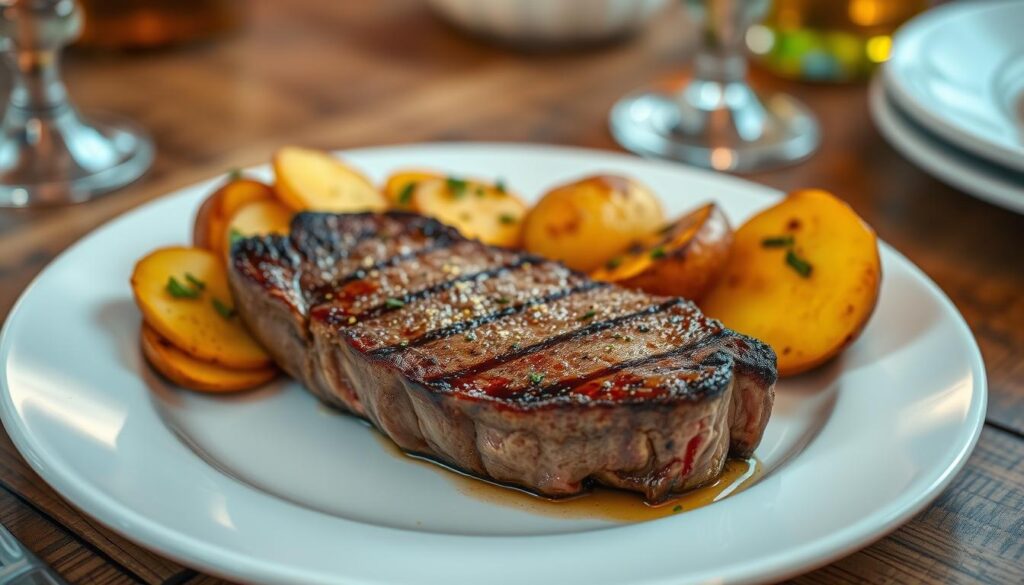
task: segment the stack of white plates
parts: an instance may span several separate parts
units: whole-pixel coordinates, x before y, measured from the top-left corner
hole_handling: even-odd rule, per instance
[[[1024,214],[1024,2],[1017,0],[956,2],[938,7],[909,22],[896,33],[892,58],[872,84],[870,100],[874,120],[887,140],[906,157],[942,181],[992,203]]]

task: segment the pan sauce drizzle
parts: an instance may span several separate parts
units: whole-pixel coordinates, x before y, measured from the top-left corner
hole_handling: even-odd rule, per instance
[[[747,459],[728,459],[720,477],[714,482],[656,506],[647,505],[637,494],[599,487],[581,496],[559,500],[546,499],[526,491],[471,476],[428,457],[403,452],[388,439],[376,433],[387,452],[396,457],[412,460],[436,470],[447,469],[441,472],[463,494],[492,504],[518,509],[534,514],[567,519],[593,518],[626,523],[647,521],[686,512],[709,505],[746,489],[758,481],[762,473],[761,463],[754,457]]]

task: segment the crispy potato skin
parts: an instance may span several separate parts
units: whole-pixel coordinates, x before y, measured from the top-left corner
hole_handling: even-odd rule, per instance
[[[847,204],[827,192],[819,190],[802,190],[790,194],[783,201],[751,218],[736,233],[732,256],[722,280],[700,304],[705,313],[723,321],[726,326],[769,343],[776,350],[780,375],[792,376],[819,366],[835,356],[854,341],[865,326],[877,303],[882,273],[876,234]],[[790,252],[810,264],[810,273],[803,277],[786,258]],[[771,239],[792,238],[792,245],[771,245]]]
[[[278,149],[273,158],[273,165],[276,177],[274,189],[282,202],[295,211],[325,211],[342,213],[365,211],[382,211],[387,208],[387,200],[367,178],[326,152],[292,146]]]
[[[251,336],[237,317],[227,318],[219,313],[214,304],[214,299],[226,306],[233,307],[234,303],[227,281],[225,267],[219,256],[208,250],[198,248],[170,247],[156,250],[139,261],[136,265],[131,278],[132,291],[146,323],[162,336],[186,353],[198,359],[231,368],[252,369],[265,368],[271,365],[270,357]],[[196,288],[188,279],[188,275],[204,284],[195,298],[177,298],[168,291],[168,282],[172,277],[183,287]]]
[[[660,295],[679,296],[696,301],[701,299],[718,281],[726,268],[731,251],[733,232],[728,220],[716,204],[709,203],[680,217],[658,233],[649,237],[639,249],[615,258],[591,274],[594,279],[612,282]]]
[[[224,232],[221,247],[226,257],[230,255],[232,233],[245,237],[258,235],[285,234],[289,232],[290,222],[293,215],[292,210],[274,199],[253,201],[241,207],[228,219],[227,228]]]
[[[251,179],[242,178],[230,181],[219,188],[204,201],[197,212],[193,229],[193,244],[197,247],[208,249],[218,254],[224,251],[223,244],[229,219],[239,208],[254,201],[273,200],[275,194],[271,187],[261,182]]]
[[[660,201],[647,187],[631,179],[610,175],[597,175],[557,187],[546,193],[526,217],[523,229],[524,248],[530,252],[561,261],[574,270],[590,272],[604,265],[608,260],[655,232],[664,225],[664,216]]]
[[[520,244],[523,220],[527,212],[526,204],[516,195],[498,189],[495,185],[473,180],[465,180],[460,188],[454,192],[448,179],[429,179],[417,182],[412,195],[412,208],[418,212],[456,228],[465,236],[490,245],[512,248]]]
[[[270,367],[250,370],[228,368],[196,359],[183,352],[143,322],[140,333],[140,342],[143,354],[149,364],[168,380],[180,386],[198,391],[219,393],[240,391],[253,388],[269,382],[276,376],[276,370]]]

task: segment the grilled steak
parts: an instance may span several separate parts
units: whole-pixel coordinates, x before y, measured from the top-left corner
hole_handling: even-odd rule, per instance
[[[383,214],[298,214],[289,235],[245,239],[233,245],[229,278],[244,321],[281,367],[325,403],[367,419],[404,450],[428,456],[470,473],[553,497],[577,494],[594,482],[643,493],[651,503],[717,478],[727,456],[749,456],[758,444],[770,415],[776,378],[775,355],[767,345],[725,329],[686,300],[651,295],[596,282],[557,263],[465,239],[450,228],[425,217],[395,212]]]

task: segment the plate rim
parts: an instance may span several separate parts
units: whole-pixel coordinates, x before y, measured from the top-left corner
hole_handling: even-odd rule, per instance
[[[868,91],[869,110],[881,134],[894,149],[933,177],[977,199],[1014,212],[1024,214],[1024,187],[1017,188],[1013,181],[989,174],[982,165],[992,164],[982,160],[974,161],[969,153],[961,153],[952,145],[931,142],[922,132],[928,131],[912,126],[913,121],[908,119],[890,99],[885,84],[876,78],[870,85]],[[992,167],[995,172],[1013,174],[1014,170]]]
[[[962,315],[944,292],[920,268],[884,241],[879,242],[883,251],[902,263],[911,277],[928,290],[952,320],[967,346],[971,378],[971,400],[962,425],[956,434],[958,449],[936,478],[911,499],[904,494],[890,500],[873,514],[815,541],[787,549],[757,560],[741,561],[716,570],[684,577],[688,580],[715,578],[725,582],[742,583],[789,577],[822,566],[863,547],[896,529],[936,499],[963,468],[976,445],[984,425],[987,402],[987,376],[978,344]],[[0,418],[13,443],[35,472],[77,509],[129,540],[187,566],[225,577],[259,580],[272,579],[281,582],[322,582],[321,575],[311,573],[300,567],[285,566],[244,555],[162,525],[139,513],[83,480],[73,469],[47,466],[41,456],[48,450],[35,442],[14,412],[6,367],[0,373]],[[378,146],[334,151],[342,156],[400,149],[452,149],[475,148],[551,151],[555,150],[571,155],[611,157],[630,165],[638,164],[706,177],[775,195],[780,191],[742,178],[660,161],[652,161],[613,151],[555,145],[487,142],[429,142]],[[30,282],[11,309],[0,332],[0,363],[7,365],[12,342],[10,331],[15,316],[31,293],[53,265],[98,233],[122,222],[128,222],[143,209],[215,181],[215,177],[187,185],[155,198],[99,225],[62,251]],[[676,583],[682,577],[677,574],[637,582],[649,584]],[[566,539],[573,534],[530,537],[542,539]],[[353,579],[334,576],[332,582],[354,583]],[[881,509],[887,512],[880,523],[876,517]],[[480,536],[455,538],[524,538]],[[250,170],[267,166],[254,165]]]
[[[947,24],[949,19],[970,17],[988,11],[995,11],[1019,5],[1018,0],[988,0],[981,2],[966,2],[948,3],[929,10],[902,26],[893,37],[894,50],[891,59],[882,68],[882,78],[894,101],[917,121],[942,138],[989,162],[1020,172],[1024,172],[1024,146],[991,139],[953,117],[947,118],[934,111],[911,86],[906,83],[902,72],[913,65],[903,63],[904,46],[921,44],[924,39],[933,29]]]

